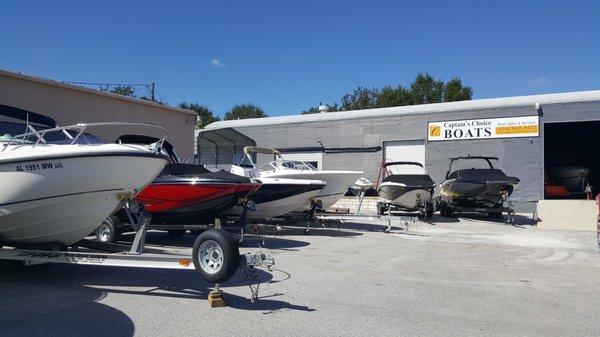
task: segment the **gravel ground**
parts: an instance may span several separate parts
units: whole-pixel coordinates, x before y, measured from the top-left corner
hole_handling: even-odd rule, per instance
[[[272,272],[259,271],[261,299],[255,304],[248,301],[250,294],[240,272],[224,286],[227,308],[209,308],[206,299],[210,285],[198,278],[195,272],[162,270],[63,265],[43,265],[28,267],[3,266],[0,272],[0,336],[230,336],[234,335],[259,336],[317,335],[322,336],[484,336],[600,336],[600,260],[594,232],[541,230],[527,226],[518,227],[471,218],[450,219],[434,218],[433,224],[417,222],[406,232],[397,227],[389,234],[381,233],[383,226],[372,223],[346,223],[337,228],[315,228],[306,236],[300,228],[286,228],[264,242],[264,249],[276,259],[277,269]],[[190,235],[176,240],[160,232],[151,232],[147,240],[149,246],[161,246],[173,251],[190,252],[194,237]],[[256,251],[262,239],[248,235],[241,252]]]

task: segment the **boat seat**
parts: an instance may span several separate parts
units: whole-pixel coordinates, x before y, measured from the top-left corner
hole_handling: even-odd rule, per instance
[[[13,136],[12,135],[7,133],[8,134],[5,134],[1,136],[0,137],[0,141],[7,142],[13,139]]]

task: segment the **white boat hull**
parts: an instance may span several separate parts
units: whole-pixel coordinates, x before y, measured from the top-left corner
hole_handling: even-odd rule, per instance
[[[409,210],[419,209],[421,203],[432,203],[432,196],[429,190],[417,188],[409,188],[405,185],[391,182],[384,182],[379,186],[378,192],[381,197],[387,200],[393,205]]]
[[[315,197],[320,191],[318,190],[314,190],[284,198],[262,203],[255,204],[254,210],[248,210],[247,215],[247,219],[255,219],[274,218],[288,214],[296,210],[298,206]],[[240,215],[244,209],[239,206],[235,206],[230,212],[236,215]]]
[[[320,200],[323,205],[323,209],[327,209],[334,205],[363,174],[363,171],[327,171],[291,170],[279,170],[271,171],[261,172],[261,177],[284,178],[297,179],[321,180],[327,183],[326,187],[314,196],[312,200]],[[301,207],[297,207],[294,211],[307,211],[311,207],[310,202],[304,202]]]
[[[77,242],[89,234],[99,226],[103,220],[115,210],[123,196],[132,197],[154,180],[167,162],[164,157],[153,156],[141,147],[123,146],[115,144],[107,144],[95,146],[61,145],[47,148],[35,147],[35,160],[17,161],[18,156],[0,156],[0,185],[2,189],[0,196],[0,241],[14,243],[44,243],[57,242],[67,245]],[[74,147],[72,152],[66,147]]]

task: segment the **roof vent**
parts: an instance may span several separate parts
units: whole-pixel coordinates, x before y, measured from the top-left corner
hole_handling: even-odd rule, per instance
[[[324,113],[328,112],[329,107],[326,105],[319,105],[318,109],[320,113]]]

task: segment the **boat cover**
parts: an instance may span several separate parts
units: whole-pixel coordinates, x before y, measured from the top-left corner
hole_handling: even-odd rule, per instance
[[[485,181],[508,181],[519,180],[515,177],[508,177],[505,173],[498,169],[463,169],[452,172],[448,175],[447,179],[455,179],[459,178],[463,179]]]
[[[431,179],[429,175],[410,175],[406,174],[398,175],[394,174],[384,178],[383,182],[389,182],[400,183],[404,184],[408,186],[421,187],[433,187],[435,182]]]
[[[232,183],[250,183],[251,181],[249,178],[232,174],[228,172],[221,170],[216,172],[212,172],[200,165],[193,164],[171,163],[167,164],[158,177],[171,176],[197,176],[203,178],[215,179],[220,180],[225,180]]]

